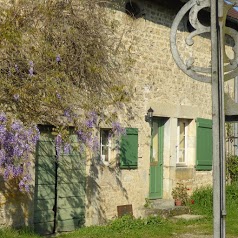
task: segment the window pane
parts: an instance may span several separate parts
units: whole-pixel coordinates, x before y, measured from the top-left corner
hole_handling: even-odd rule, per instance
[[[105,162],[109,162],[110,160],[110,140],[109,133],[110,135],[110,130],[106,129],[101,129],[101,159]]]
[[[158,124],[157,122],[153,122],[152,135],[152,151],[153,149],[152,154],[152,162],[154,161],[158,161],[158,154],[159,150],[158,152],[159,145],[158,142],[159,144],[158,139]]]
[[[178,162],[182,163],[185,162],[185,123],[184,121],[180,121],[179,124],[179,152],[178,150],[179,154]]]
[[[104,161],[109,161],[109,151],[108,146],[102,146],[102,157]]]
[[[101,130],[102,138],[101,136],[102,143],[101,141],[102,145],[108,145],[109,139],[109,130],[103,130],[102,132]]]

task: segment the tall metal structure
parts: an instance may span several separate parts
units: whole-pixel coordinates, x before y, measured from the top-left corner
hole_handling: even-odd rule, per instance
[[[231,0],[227,1],[221,0],[190,0],[180,10],[175,18],[171,28],[171,36],[170,40],[171,46],[171,51],[175,61],[179,68],[186,74],[192,78],[199,81],[212,84],[213,136],[213,199],[214,229],[214,238],[225,238],[226,234],[225,221],[226,214],[225,197],[225,124],[224,101],[224,82],[230,79],[235,78],[238,74],[238,34],[236,30],[225,26],[228,11],[233,7],[238,5],[238,0]],[[194,37],[206,33],[211,33],[211,66],[203,67],[196,65],[195,57],[191,56],[185,60],[182,56],[183,52],[179,52],[179,48],[177,45],[177,35],[179,31],[179,25],[182,20],[188,13],[190,23],[194,29],[185,39],[185,42],[188,48],[194,44]],[[211,21],[210,27],[203,25],[199,20],[198,15],[199,11],[203,10],[207,11],[209,8]],[[225,35],[227,35],[233,39],[234,45],[232,49],[234,54],[233,58],[229,58],[225,51]],[[233,114],[238,114],[238,111],[234,111]]]

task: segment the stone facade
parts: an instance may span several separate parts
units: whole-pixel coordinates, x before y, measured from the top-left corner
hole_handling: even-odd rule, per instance
[[[123,1],[119,10],[115,11],[113,16],[121,25],[122,30],[125,25],[131,26],[123,35],[123,41],[130,51],[134,62],[127,76],[129,79],[133,79],[134,85],[132,89],[134,93],[134,97],[131,104],[132,110],[134,116],[130,119],[126,118],[120,115],[125,127],[133,127],[139,129],[138,158],[138,169],[134,170],[122,170],[105,166],[88,165],[89,174],[93,167],[97,172],[93,180],[96,184],[97,190],[94,196],[88,196],[89,201],[87,212],[87,225],[96,224],[112,218],[117,217],[117,205],[133,204],[133,214],[137,217],[141,216],[141,209],[145,203],[145,199],[149,197],[150,169],[150,127],[144,117],[148,109],[152,107],[154,111],[154,117],[163,117],[167,118],[164,129],[163,182],[163,199],[171,199],[171,191],[177,182],[183,182],[189,189],[191,194],[195,188],[202,186],[207,186],[212,184],[212,171],[196,171],[196,118],[212,119],[211,85],[191,79],[178,69],[172,57],[170,50],[170,27],[174,18],[177,13],[178,8],[171,9],[160,3],[162,1],[136,1],[142,12],[142,16],[134,19],[127,15],[124,8],[125,4]],[[186,165],[183,167],[179,167],[176,162],[177,132],[177,127],[178,119],[186,119],[189,121],[188,130],[188,139]],[[210,52],[210,41],[207,36],[196,38],[193,51],[197,53],[196,58],[200,66],[209,65],[211,59]],[[187,24],[187,19],[184,19],[178,39],[180,48],[186,51],[186,45],[182,41],[188,33]],[[226,88],[232,96],[233,93],[233,83],[232,80]],[[128,44],[132,38],[134,40],[132,45]]]
[[[105,221],[117,217],[117,206],[132,204],[134,217],[143,215],[141,211],[149,195],[150,173],[150,155],[151,129],[149,123],[145,121],[145,115],[151,106],[154,111],[154,117],[161,117],[166,118],[164,129],[163,166],[163,199],[171,199],[171,191],[177,182],[183,182],[192,192],[194,188],[212,184],[212,171],[196,171],[196,118],[212,119],[211,85],[191,79],[178,69],[172,57],[170,50],[170,27],[178,9],[177,7],[170,8],[159,1],[146,1],[138,0],[136,2],[142,11],[141,17],[135,19],[125,13],[125,2],[122,2],[117,10],[113,9],[108,10],[120,25],[118,34],[122,34],[122,42],[126,50],[130,51],[132,63],[126,78],[133,82],[133,96],[131,104],[131,111],[119,116],[124,127],[138,128],[138,169],[120,169],[116,163],[105,164],[97,158],[87,159],[86,172],[86,225],[93,225],[105,223]],[[32,223],[33,198],[24,199],[24,204],[18,200],[19,206],[9,200],[7,205],[7,197],[1,189],[0,202],[0,225],[20,225]],[[188,122],[186,134],[188,138],[186,162],[184,166],[178,166],[177,161],[178,131],[178,119],[184,119]],[[197,59],[200,65],[208,65],[210,60],[210,40],[205,36],[196,39],[193,51],[198,52]],[[178,36],[179,46],[185,53],[186,47],[182,40],[188,33],[186,18]],[[13,219],[15,213],[20,221],[14,224]],[[230,81],[229,94],[233,93],[233,85]],[[7,216],[8,212],[12,214]]]

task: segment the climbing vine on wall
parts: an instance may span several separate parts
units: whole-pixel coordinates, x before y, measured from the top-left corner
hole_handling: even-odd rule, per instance
[[[85,1],[63,0],[34,1],[26,0],[20,0],[0,6],[0,78],[1,82],[0,93],[0,110],[2,114],[1,124],[0,173],[7,179],[20,176],[21,180],[19,187],[28,189],[27,182],[30,178],[28,174],[30,163],[27,156],[33,152],[38,135],[37,124],[49,124],[55,126],[56,144],[61,145],[67,136],[67,130],[68,126],[74,126],[80,142],[95,148],[98,141],[93,138],[93,128],[97,127],[99,122],[108,120],[115,121],[118,110],[124,109],[125,105],[130,99],[130,82],[123,78],[125,66],[130,59],[129,54],[120,51],[121,37],[114,31],[117,23],[109,18],[105,9],[98,0]],[[21,152],[13,150],[16,144]],[[65,151],[69,147],[68,143],[64,143]],[[10,147],[5,146],[9,139]],[[25,148],[24,143],[29,147]]]

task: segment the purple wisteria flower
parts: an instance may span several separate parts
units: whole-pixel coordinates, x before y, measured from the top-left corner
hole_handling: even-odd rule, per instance
[[[34,65],[33,61],[29,61],[29,63],[30,67],[34,67]]]
[[[60,156],[60,154],[61,147],[63,140],[62,142],[62,138],[61,134],[58,134],[55,139],[56,149],[56,154],[57,152],[56,157],[58,160]]]
[[[28,184],[31,179],[29,169],[31,165],[29,158],[30,153],[34,152],[36,144],[39,138],[39,129],[35,126],[25,127],[22,122],[18,120],[14,120],[7,124],[7,118],[5,114],[1,112],[0,121],[0,175],[2,175],[5,180],[15,177],[21,178],[19,185],[21,191],[29,191],[29,186]],[[7,128],[6,124],[10,125]]]
[[[56,58],[56,62],[59,63],[61,62],[61,59],[60,55],[57,55]]]
[[[93,111],[89,113],[87,117],[88,118],[85,123],[86,127],[91,128],[93,128],[95,125],[96,127],[98,116],[96,113],[96,112]]]
[[[29,64],[30,65],[29,74],[31,76],[33,76],[34,72],[34,65],[33,61],[30,61]]]
[[[15,101],[18,101],[20,97],[19,94],[14,94],[13,97]]]
[[[123,128],[119,122],[113,122],[112,125],[112,131],[114,135],[118,136],[125,135],[126,133],[126,131],[124,127]]]
[[[19,68],[17,64],[16,63],[14,67],[16,72],[18,73],[19,72]]]
[[[70,111],[71,110],[68,109],[64,110],[64,117],[65,115],[68,119],[70,116]]]
[[[57,92],[56,93],[56,97],[60,100],[62,98],[60,94]]]
[[[88,138],[87,133],[86,134],[83,130],[79,129],[77,132],[78,140],[80,143],[85,144],[86,144]]]
[[[11,130],[12,129],[15,131],[19,131],[22,127],[21,123],[18,121],[14,121],[11,126]]]
[[[94,137],[93,140],[92,148],[93,152],[98,152],[98,151],[100,147],[100,145],[99,141],[97,137]]]
[[[94,124],[92,120],[90,119],[85,122],[85,123],[88,128],[93,128]]]
[[[63,150],[65,154],[69,154],[71,150],[71,145],[69,143],[65,143],[64,146]]]
[[[34,71],[33,67],[30,67],[29,71],[29,75],[32,76],[33,76],[34,72]]]
[[[5,123],[7,120],[6,114],[3,112],[1,112],[0,115],[0,123]]]

